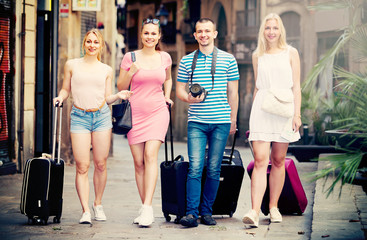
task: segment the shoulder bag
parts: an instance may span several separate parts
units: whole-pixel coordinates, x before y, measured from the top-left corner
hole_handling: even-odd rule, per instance
[[[122,134],[120,135],[126,134],[131,130],[132,126],[132,117],[131,108],[129,100],[121,100],[121,103],[113,105],[112,106],[112,126],[113,124],[112,132],[116,134]],[[136,61],[135,53],[131,52],[132,63]]]
[[[263,111],[276,115],[283,117],[288,118],[292,117],[294,113],[294,106],[293,102],[294,98],[293,93],[290,89],[274,89],[270,88],[264,99],[261,107]]]

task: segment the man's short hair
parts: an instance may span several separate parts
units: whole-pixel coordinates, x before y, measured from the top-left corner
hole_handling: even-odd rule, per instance
[[[201,18],[196,22],[195,26],[195,30],[196,32],[196,27],[198,23],[203,23],[210,22],[212,23],[214,27],[214,32],[216,29],[216,25],[214,21],[210,18]]]

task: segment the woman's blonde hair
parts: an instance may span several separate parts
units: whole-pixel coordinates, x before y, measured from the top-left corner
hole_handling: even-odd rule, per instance
[[[85,35],[82,44],[82,48],[83,54],[85,51],[85,43],[88,35],[92,33],[96,36],[99,41],[100,45],[100,51],[98,53],[97,58],[100,62],[101,60],[101,55],[103,51],[105,46],[105,42],[102,35],[99,31],[99,30],[94,28],[94,29],[89,30]]]
[[[278,47],[283,49],[286,48],[287,44],[286,39],[286,31],[282,21],[279,15],[275,13],[269,13],[263,20],[259,29],[258,40],[258,42],[256,50],[255,50],[254,54],[257,54],[257,56],[261,56],[266,52],[267,48],[267,42],[264,35],[265,27],[267,21],[270,20],[276,20],[278,24],[280,32],[280,35],[278,43]]]

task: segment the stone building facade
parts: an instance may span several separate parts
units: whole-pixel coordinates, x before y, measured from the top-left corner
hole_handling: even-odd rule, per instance
[[[254,87],[254,81],[251,56],[256,47],[258,30],[262,19],[268,14],[272,12],[280,15],[286,28],[288,43],[298,49],[301,61],[301,82],[305,79],[308,73],[320,58],[332,45],[340,35],[340,29],[348,24],[350,20],[348,13],[344,10],[310,11],[307,6],[313,5],[313,1],[307,0],[218,0],[214,1],[208,0],[195,1],[191,0],[182,1],[162,0],[142,0],[138,1],[126,1],[126,28],[127,50],[133,50],[141,46],[133,43],[139,42],[139,32],[143,18],[150,16],[155,17],[162,5],[169,11],[168,19],[175,28],[171,27],[169,37],[176,40],[163,45],[163,50],[168,51],[173,59],[173,79],[176,80],[177,64],[184,55],[198,48],[192,34],[194,23],[201,17],[209,17],[217,23],[218,36],[215,43],[217,47],[231,53],[236,57],[240,71],[239,92],[240,101],[238,119],[239,136],[243,139],[248,126],[252,100],[252,94]],[[187,111],[188,105],[175,98],[173,121],[175,140],[186,140]],[[324,80],[320,80],[319,87],[326,92],[332,91],[333,83],[329,73],[325,73]],[[342,60],[345,66],[352,68],[359,67],[357,63],[353,62],[350,55],[346,55]],[[173,99],[175,89],[173,87]]]
[[[90,0],[100,5],[99,9],[90,11],[91,9],[77,10],[73,8],[74,0],[24,0],[20,1],[12,0],[2,0],[0,4],[0,34],[1,59],[0,69],[1,73],[0,110],[0,174],[5,174],[23,171],[25,161],[30,158],[51,152],[53,121],[54,114],[52,106],[52,100],[61,88],[63,79],[63,66],[67,59],[83,56],[81,50],[81,42],[84,35],[89,29],[99,27],[107,43],[106,51],[103,55],[102,61],[109,65],[114,66],[116,53],[116,9],[115,1]],[[65,103],[64,110],[61,157],[68,162],[72,162],[71,146],[69,131],[69,114],[71,106],[71,99]]]

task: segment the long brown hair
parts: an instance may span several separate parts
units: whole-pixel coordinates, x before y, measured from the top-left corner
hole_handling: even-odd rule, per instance
[[[105,42],[102,35],[98,29],[92,28],[94,29],[89,30],[85,35],[82,44],[82,48],[83,54],[85,51],[85,43],[88,35],[92,33],[96,36],[100,43],[100,51],[98,53],[97,58],[100,62],[101,60],[101,55],[103,51],[105,46]]]

